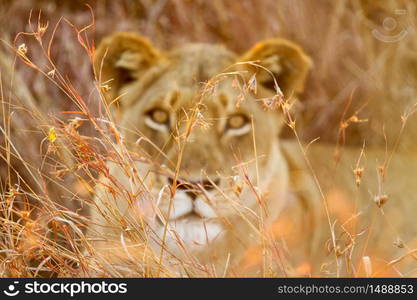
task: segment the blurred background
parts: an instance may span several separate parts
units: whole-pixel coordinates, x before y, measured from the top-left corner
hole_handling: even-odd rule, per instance
[[[398,147],[398,151],[416,151],[417,118],[413,113],[417,107],[417,3],[413,1],[391,0],[316,0],[312,1],[296,0],[134,0],[130,1],[90,0],[0,0],[0,54],[1,98],[11,104],[8,108],[0,108],[2,128],[10,128],[0,136],[0,192],[9,191],[14,184],[24,185],[36,195],[43,194],[58,200],[76,199],[61,186],[75,186],[75,179],[70,175],[61,177],[53,156],[45,158],[44,154],[49,150],[43,141],[48,137],[51,120],[59,124],[74,117],[70,112],[77,109],[77,104],[50,79],[58,69],[69,88],[87,105],[92,113],[99,109],[92,94],[95,87],[91,64],[91,51],[105,36],[117,31],[134,31],[145,36],[161,49],[169,49],[190,42],[221,43],[237,53],[243,53],[257,42],[267,38],[283,37],[300,44],[311,57],[314,64],[297,109],[297,126],[301,137],[306,143],[318,137],[320,141],[340,145],[369,146]],[[40,69],[32,68],[23,60],[16,57],[16,51],[23,51]],[[82,198],[83,191],[72,188],[78,195],[77,199]],[[82,133],[93,132],[88,126],[83,126]],[[82,210],[82,204],[74,200],[74,207]],[[293,134],[289,131],[282,136],[290,138]]]

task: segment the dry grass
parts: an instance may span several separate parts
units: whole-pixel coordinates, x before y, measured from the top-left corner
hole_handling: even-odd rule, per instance
[[[91,10],[79,1],[38,1],[5,1],[0,8],[0,14],[15,16],[16,22],[0,24],[4,41],[0,58],[1,81],[0,188],[1,205],[0,270],[2,276],[127,276],[176,276],[161,261],[162,253],[154,253],[148,246],[148,237],[139,230],[126,231],[127,235],[111,246],[118,263],[111,266],[108,255],[96,251],[83,234],[90,221],[85,216],[89,206],[96,206],[91,196],[95,186],[104,184],[103,178],[116,182],[109,173],[106,161],[110,160],[119,165],[136,181],[142,180],[129,166],[140,156],[129,151],[118,130],[101,95],[102,86],[97,86],[90,66],[95,42],[111,32],[121,30],[139,31],[160,47],[167,49],[190,41],[222,43],[240,54],[263,38],[278,36],[289,38],[302,45],[314,60],[314,67],[297,113],[298,140],[308,142],[315,138],[339,145],[368,145],[415,150],[416,131],[409,124],[415,121],[417,90],[417,68],[415,19],[417,7],[412,1],[387,1],[383,8],[370,1],[305,1],[299,0],[187,1],[90,1]],[[290,262],[290,250],[284,248],[289,241],[275,241],[275,235],[291,240],[291,223],[285,218],[273,226],[271,233],[263,232],[263,249],[249,249],[238,275],[250,274],[251,267],[261,264],[264,276],[311,275],[311,262],[306,261],[294,266]],[[385,32],[381,22],[389,16],[395,16],[407,36],[394,43],[384,42],[374,36],[373,30],[378,30],[389,37],[393,32]],[[209,268],[205,268],[192,260],[182,267],[188,276],[223,276]],[[114,225],[126,228],[143,228],[142,220],[128,225],[119,211],[112,211]],[[130,191],[119,185],[108,186],[110,192],[128,198]],[[189,128],[201,123],[197,105],[189,120]],[[285,137],[294,137],[294,128],[288,127]],[[405,9],[406,15],[395,15],[395,9]],[[286,110],[289,126],[294,117]],[[336,214],[330,206],[329,214]],[[365,270],[369,263],[364,259]]]

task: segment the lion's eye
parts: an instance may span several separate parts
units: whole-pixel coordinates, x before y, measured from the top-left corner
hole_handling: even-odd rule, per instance
[[[238,136],[243,135],[249,132],[251,127],[250,125],[249,118],[246,116],[242,114],[234,114],[229,117],[227,122],[226,129],[226,130],[228,134]]]
[[[153,121],[159,124],[164,124],[168,123],[169,117],[168,113],[165,111],[161,109],[154,109],[148,113],[149,116],[152,120]]]
[[[170,128],[169,127],[169,120],[170,122],[169,114],[168,112],[162,109],[157,108],[151,110],[147,112],[145,119],[145,123],[151,128],[155,130],[161,131],[165,131]]]
[[[237,129],[241,128],[248,123],[248,118],[245,116],[241,114],[237,114],[235,115],[231,115],[233,116],[229,117],[228,122],[227,124],[229,129]]]

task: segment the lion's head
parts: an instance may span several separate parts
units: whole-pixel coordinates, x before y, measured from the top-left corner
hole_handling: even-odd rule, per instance
[[[96,75],[101,85],[107,87],[104,95],[113,111],[125,141],[131,151],[138,154],[141,158],[136,167],[150,194],[146,197],[139,193],[137,203],[141,209],[152,207],[157,215],[153,229],[172,251],[181,251],[179,245],[185,245],[190,252],[214,254],[212,245],[223,244],[221,254],[230,253],[231,235],[236,240],[244,240],[250,236],[248,228],[258,228],[260,219],[264,222],[276,217],[285,201],[288,181],[287,164],[280,151],[279,134],[284,122],[284,115],[278,110],[267,109],[271,102],[283,100],[273,96],[282,91],[287,100],[301,92],[311,63],[299,46],[284,39],[273,39],[258,43],[244,55],[238,55],[219,45],[201,44],[189,44],[181,48],[166,52],[155,49],[150,42],[133,33],[117,33],[103,40],[97,50],[94,62]],[[119,182],[128,182],[128,176],[114,167],[113,171]],[[120,204],[126,211],[130,211],[129,204]]]

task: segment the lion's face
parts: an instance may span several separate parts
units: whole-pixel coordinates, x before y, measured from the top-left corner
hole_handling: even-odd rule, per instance
[[[275,77],[285,95],[294,95],[301,91],[309,65],[308,59],[297,46],[285,40],[273,40],[257,45],[242,58],[220,46],[193,44],[162,54],[140,37],[132,34],[120,33],[106,39],[98,49],[95,63],[96,71],[102,82],[109,80],[111,87],[106,96],[111,103],[118,97],[120,125],[121,131],[131,151],[137,153],[145,161],[137,164],[139,172],[151,193],[152,204],[158,216],[155,229],[162,237],[166,221],[175,234],[168,235],[167,242],[173,249],[179,240],[194,250],[200,250],[223,239],[231,228],[244,222],[256,221],[263,209],[270,218],[276,216],[285,200],[287,181],[287,167],[279,149],[279,133],[284,119],[279,111],[269,109],[263,105],[277,93],[271,87]],[[258,68],[252,64],[242,64],[241,61],[256,61],[261,64]]]

